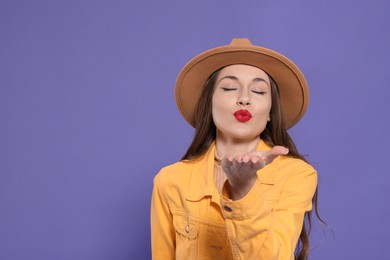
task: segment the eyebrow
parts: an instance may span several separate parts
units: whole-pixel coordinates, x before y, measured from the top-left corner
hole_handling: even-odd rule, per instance
[[[229,79],[237,81],[240,81],[238,80],[240,79],[235,76],[227,75],[229,76],[225,76],[218,81],[218,83],[224,79],[226,78]],[[252,82],[263,82],[267,83],[268,86],[269,84],[266,80],[262,78],[257,77],[255,78],[254,79],[253,77]]]

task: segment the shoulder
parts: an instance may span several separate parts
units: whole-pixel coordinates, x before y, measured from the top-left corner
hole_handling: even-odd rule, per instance
[[[174,184],[179,185],[188,182],[192,171],[193,166],[193,162],[184,161],[180,161],[173,164],[163,167],[154,178],[154,184],[157,185],[170,185]]]
[[[281,156],[276,160],[275,167],[276,167],[278,172],[282,173],[283,177],[283,178],[294,179],[297,181],[301,181],[305,179],[312,179],[313,183],[317,181],[317,172],[315,168],[313,166],[306,162],[300,159],[285,156]]]
[[[298,158],[296,158],[285,156],[280,156],[277,161],[278,167],[282,169],[291,170],[302,170],[307,171],[305,170],[312,171],[316,171],[312,165],[305,161]]]

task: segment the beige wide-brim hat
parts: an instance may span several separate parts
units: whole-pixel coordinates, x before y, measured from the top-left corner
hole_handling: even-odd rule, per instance
[[[280,96],[280,100],[286,127],[290,128],[300,120],[306,111],[309,99],[309,95],[307,83],[302,72],[291,60],[279,53],[263,47],[252,45],[248,39],[243,38],[241,39],[233,39],[230,45],[222,46],[208,50],[198,55],[188,62],[181,71],[177,78],[175,90],[176,103],[180,112],[185,119],[191,126],[195,127],[195,109],[205,83],[212,73],[221,68],[229,65],[238,64],[242,64],[251,65],[259,68],[266,72],[277,84]]]

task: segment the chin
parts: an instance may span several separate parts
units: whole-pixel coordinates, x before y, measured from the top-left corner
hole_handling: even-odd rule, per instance
[[[223,136],[228,139],[232,139],[244,141],[245,140],[253,140],[256,138],[260,138],[260,134],[262,133],[265,128],[259,128],[255,130],[254,129],[253,125],[240,123],[239,125],[235,124],[230,124],[229,127],[223,127],[219,128],[217,127],[219,133]]]
[[[249,132],[251,133],[245,132],[235,132],[224,135],[233,139],[244,141],[249,141],[253,140],[257,138],[260,138],[260,133],[254,132]]]

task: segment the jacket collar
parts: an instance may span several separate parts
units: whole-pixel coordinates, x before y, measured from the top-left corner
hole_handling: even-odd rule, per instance
[[[208,150],[205,155],[204,155],[193,163],[193,164],[187,196],[187,200],[192,201],[198,201],[207,196],[212,196],[212,201],[219,201],[218,196],[218,192],[214,180],[215,147],[215,143],[213,143]],[[258,173],[262,184],[275,184],[275,177],[271,169],[275,166],[274,162],[261,169]],[[256,150],[258,151],[263,150],[270,150],[271,148],[261,139]]]

